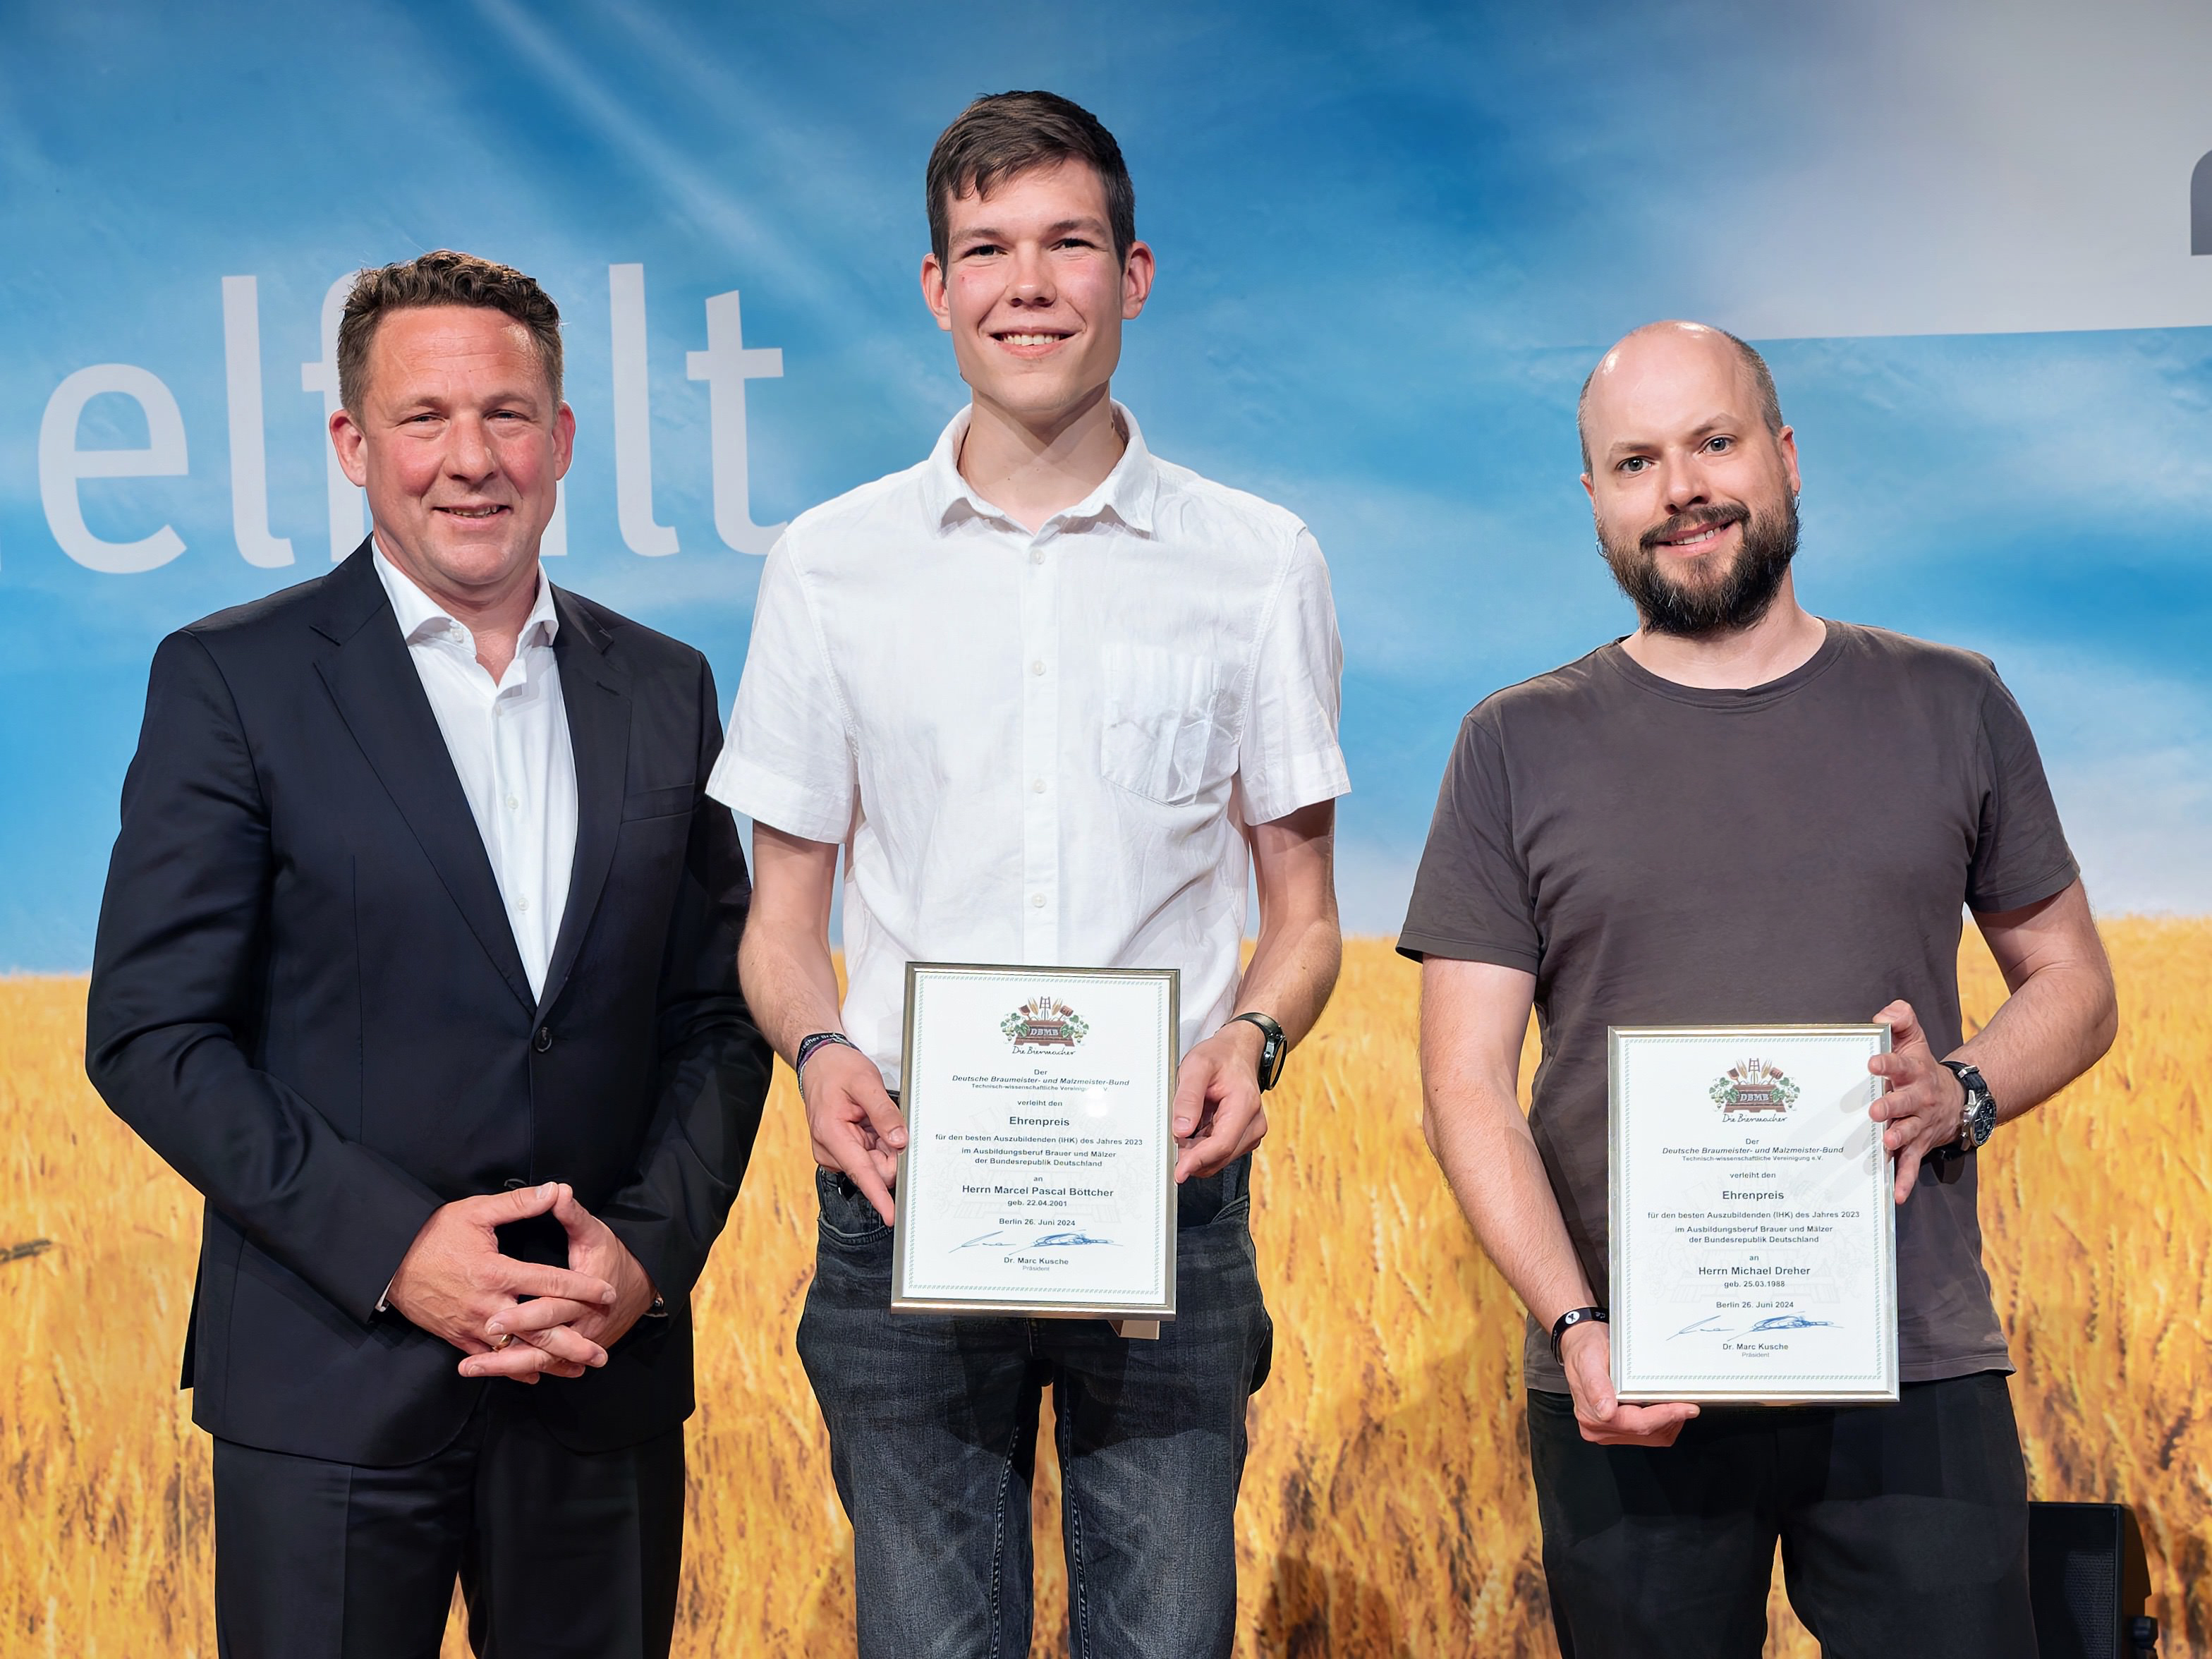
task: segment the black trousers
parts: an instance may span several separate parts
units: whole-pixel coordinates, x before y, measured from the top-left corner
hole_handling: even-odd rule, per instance
[[[226,1659],[436,1659],[457,1577],[466,1598],[472,1648],[483,1659],[570,1656],[592,1659],[663,1659],[671,1645],[681,1555],[684,1474],[682,1429],[613,1453],[575,1453],[541,1429],[519,1384],[495,1382],[456,1442],[427,1461],[395,1468],[368,1468],[262,1450],[217,1438],[214,1455],[218,1653]]]
[[[1706,1407],[1667,1449],[1599,1447],[1582,1440],[1567,1395],[1530,1390],[1528,1419],[1548,1583],[1562,1659],[1758,1659],[1765,1646],[1765,1606],[1778,1538],[1790,1604],[1830,1659],[2033,1659],[2037,1650],[2027,1594],[2026,1475],[2005,1376],[1986,1373],[1903,1387],[1898,1406],[1769,1408]]]

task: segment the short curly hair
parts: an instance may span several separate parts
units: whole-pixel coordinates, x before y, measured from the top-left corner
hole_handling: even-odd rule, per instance
[[[444,306],[472,307],[498,311],[526,325],[537,348],[556,405],[562,395],[563,361],[558,308],[535,279],[511,267],[468,253],[441,248],[405,261],[359,271],[346,299],[337,335],[337,358],[341,403],[358,417],[366,388],[368,356],[380,320],[390,312]]]

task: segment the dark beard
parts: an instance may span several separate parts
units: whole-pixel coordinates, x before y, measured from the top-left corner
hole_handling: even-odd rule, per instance
[[[1650,529],[1629,546],[1620,546],[1601,531],[1599,546],[1619,586],[1632,601],[1648,631],[1697,640],[1747,629],[1763,617],[1772,603],[1798,547],[1799,523],[1795,497],[1784,496],[1779,514],[1753,514],[1740,503],[1692,509]],[[1732,565],[1718,584],[1690,588],[1662,576],[1655,545],[1661,540],[1706,525],[1723,526],[1742,525],[1741,547]]]

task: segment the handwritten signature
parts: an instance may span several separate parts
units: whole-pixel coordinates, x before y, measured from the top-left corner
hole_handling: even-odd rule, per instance
[[[1748,1327],[1742,1334],[1755,1334],[1771,1331],[1833,1327],[1834,1322],[1812,1319],[1793,1313],[1771,1316]],[[1692,1334],[1724,1336],[1739,1334],[1731,1328],[1716,1323],[1721,1316],[1716,1314],[1708,1316],[1675,1332],[1668,1340]]]
[[[1036,1249],[1071,1248],[1086,1246],[1117,1246],[1118,1241],[1091,1236],[1079,1228],[1048,1231],[1039,1235],[1024,1245],[1009,1241],[999,1229],[975,1237],[956,1247],[954,1253],[973,1248],[1018,1249]]]

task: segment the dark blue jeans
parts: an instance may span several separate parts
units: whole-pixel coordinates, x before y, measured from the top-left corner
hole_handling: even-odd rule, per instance
[[[1155,1341],[1118,1338],[1103,1321],[900,1316],[890,1313],[892,1234],[845,1176],[821,1173],[818,1267],[799,1328],[798,1346],[829,1427],[835,1483],[854,1528],[859,1644],[862,1659],[1024,1659],[1030,1649],[1032,1605],[1030,1497],[1041,1393],[1051,1387],[1065,1494],[1062,1522],[1070,1585],[1069,1650],[1073,1659],[1198,1659],[1231,1654],[1236,1624],[1236,1560],[1232,1517],[1246,1450],[1245,1401],[1267,1372],[1273,1345],[1248,1224],[1249,1158],[1182,1188],[1177,1220],[1177,1316]]]

